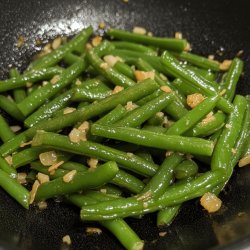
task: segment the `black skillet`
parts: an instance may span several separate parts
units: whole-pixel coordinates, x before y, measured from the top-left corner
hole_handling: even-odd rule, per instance
[[[32,0],[26,1],[0,0],[0,78],[7,77],[8,67],[16,66],[23,70],[32,56],[39,48],[34,45],[36,38],[40,38],[44,43],[58,35],[71,35],[76,33],[82,28],[90,24],[96,29],[99,22],[104,21],[108,27],[117,27],[131,30],[133,26],[142,26],[156,35],[174,36],[175,31],[180,31],[193,44],[193,51],[204,55],[215,54],[218,59],[231,58],[240,50],[244,50],[243,58],[245,62],[245,74],[241,79],[237,91],[241,94],[249,94],[250,84],[250,16],[247,1],[239,0],[202,1],[198,0],[139,1],[131,0],[127,3],[120,0],[105,1],[91,0],[49,0],[42,1]],[[147,215],[142,220],[128,219],[129,223],[145,242],[145,249],[166,249],[170,250],[187,249],[250,249],[250,168],[237,169],[222,195],[223,207],[220,212],[210,216],[198,206],[198,201],[189,202],[183,206],[180,213],[171,226],[161,229],[167,232],[166,236],[159,238],[159,230],[155,225],[155,215]],[[35,208],[25,211],[0,188],[0,249],[21,249],[26,250],[55,249],[61,249],[61,239],[66,234],[70,235],[73,243],[70,249],[121,249],[120,243],[104,229],[101,235],[86,235],[85,230],[87,225],[79,221],[79,211],[72,206],[50,201],[48,209],[41,212]],[[24,35],[26,44],[19,50],[14,46],[19,35]]]

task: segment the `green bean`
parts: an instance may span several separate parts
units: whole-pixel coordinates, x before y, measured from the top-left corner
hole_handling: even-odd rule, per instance
[[[123,118],[117,122],[116,121],[115,126],[128,127],[135,127],[139,126],[148,119],[155,113],[160,111],[170,103],[174,99],[173,95],[169,94],[163,92],[160,96],[152,100],[146,104],[135,109],[130,112]]]
[[[36,135],[33,139],[33,145],[37,146],[42,145],[49,146],[56,149],[68,152],[73,152],[73,153],[87,156],[92,157],[106,161],[114,160],[122,167],[131,171],[147,176],[152,176],[156,172],[157,166],[156,164],[153,164],[135,155],[130,155],[126,153],[116,149],[93,142],[89,141],[82,141],[78,143],[72,143],[67,136],[65,136],[49,132],[38,131]]]
[[[16,103],[12,100],[11,101],[8,97],[1,95],[0,96],[0,108],[10,115],[12,117],[19,121],[23,121],[24,120],[24,116],[23,115],[18,108]]]
[[[35,182],[36,178],[37,172],[33,170],[31,170],[27,175],[25,179],[26,179],[26,180],[29,184],[33,184]]]
[[[174,169],[182,162],[183,158],[183,157],[176,153],[175,153],[166,158],[163,162],[158,169],[156,173],[150,180],[142,191],[138,196],[138,199],[143,198],[145,199],[149,197],[144,197],[147,193],[148,194],[150,198],[154,198],[159,197],[165,192],[168,186],[172,183],[174,176]]]
[[[150,162],[154,163],[154,161],[151,154],[146,150],[144,149],[139,150],[135,151],[135,155],[136,155]]]
[[[135,77],[134,72],[131,67],[126,64],[126,63],[118,61],[119,62],[116,62],[114,66],[113,66],[115,70],[116,70],[127,77],[135,81]]]
[[[13,164],[12,164],[14,168],[16,168],[27,165],[33,161],[38,159],[40,154],[44,152],[50,151],[51,150],[47,147],[46,147],[40,146],[42,147],[33,147],[25,149],[12,155],[12,160]],[[63,160],[64,161],[68,160],[71,156],[70,154],[61,154],[60,152],[56,152],[57,154],[57,160],[58,162]]]
[[[70,170],[84,171],[88,170],[88,167],[84,165],[81,163],[76,162],[72,161],[67,161],[63,163],[60,167],[61,169]],[[61,154],[63,155],[66,153],[64,152]]]
[[[167,128],[160,126],[144,125],[142,128],[142,130],[145,130],[150,131],[156,133],[160,133],[164,134],[167,130]]]
[[[33,113],[27,118],[25,119],[24,123],[27,127],[31,127],[35,125],[37,123],[43,120],[46,120],[51,117],[54,113],[55,112],[63,108],[64,108],[70,103],[72,95],[73,95],[73,90],[71,89],[58,96],[49,102],[40,107],[40,108]]]
[[[121,196],[122,194],[122,190],[116,186],[111,184],[105,184],[107,185],[103,185],[100,189],[100,192],[104,192],[105,194],[117,196]]]
[[[157,55],[157,52],[153,49],[149,47],[139,44],[131,42],[117,41],[113,41],[112,43],[115,47],[117,49],[125,49],[140,52],[150,55]]]
[[[157,89],[158,85],[153,81],[148,79],[138,84],[128,88],[120,92],[110,96],[96,103],[91,104],[84,109],[81,109],[76,111],[59,117],[55,117],[49,120],[39,122],[38,124],[27,130],[21,134],[16,136],[8,142],[0,146],[0,154],[4,156],[12,153],[19,148],[20,144],[25,142],[30,139],[34,136],[37,130],[57,131],[66,127],[73,126],[78,122],[84,121],[94,117],[102,114],[114,108],[119,104],[124,105],[129,101],[136,101],[141,98],[151,93]]]
[[[209,191],[214,187],[225,180],[223,173],[223,171],[209,171],[190,181],[187,187],[185,182],[178,185],[173,185],[168,188],[164,194],[160,197],[150,199],[146,202],[143,200],[139,200],[135,197],[125,198],[120,198],[110,201],[100,202],[102,203],[82,207],[80,215],[82,220],[91,220],[95,221],[112,219],[119,218],[123,218],[129,216],[135,216],[157,211],[166,207],[178,205],[183,202],[200,196]]]
[[[238,58],[234,58],[232,62],[225,78],[225,80],[222,86],[223,89],[226,89],[226,93],[225,93],[224,97],[230,101],[232,101],[234,97],[236,88],[236,85],[239,79],[243,69],[243,62],[242,60]]]
[[[6,142],[13,138],[15,135],[15,134],[11,129],[6,121],[2,115],[0,115],[0,137],[3,142]]]
[[[105,227],[111,232],[112,232],[125,248],[130,250],[138,249],[138,250],[143,248],[143,244],[144,244],[136,234],[128,225],[123,219],[114,219],[116,220],[99,221],[100,224]],[[94,204],[98,201],[95,196],[93,197],[95,198],[82,195],[78,195],[74,194],[74,195],[69,195],[68,200],[79,207],[81,207],[86,204]],[[99,200],[103,201],[106,199],[114,199],[114,197],[105,196],[101,200],[99,196]]]
[[[50,79],[52,77],[57,74],[60,74],[62,71],[63,70],[59,67],[52,67],[50,68],[42,69],[30,72],[28,72],[22,75],[9,79],[0,81],[0,92],[4,92],[10,90],[15,89],[26,86],[27,82],[32,82],[30,83],[36,82],[42,80]]]
[[[106,32],[110,37],[130,42],[141,43],[141,44],[150,45],[166,49],[177,51],[182,51],[186,48],[187,44],[187,41],[183,39],[167,38],[153,37],[145,35],[138,34],[125,31],[116,29],[110,29]]]
[[[228,166],[230,163],[233,152],[232,151],[238,136],[240,133],[241,128],[246,108],[247,103],[245,98],[243,96],[237,95],[236,96],[233,103],[234,105],[234,111],[230,114],[226,124],[216,144],[211,161],[211,169],[214,171],[218,169],[224,170],[223,171],[226,176],[230,176],[231,174],[231,170]]]
[[[184,133],[195,125],[210,112],[214,108],[220,97],[221,96],[214,96],[216,97],[207,98],[200,103],[198,105],[179,120],[174,123],[166,132],[166,134],[171,135],[180,135]]]
[[[119,170],[115,176],[110,182],[111,183],[123,188],[124,188],[133,193],[139,193],[144,187],[144,183],[137,178],[130,174],[120,169]],[[31,164],[31,168],[38,171],[48,175],[53,179],[58,178],[63,176],[71,170],[75,169],[76,170],[80,172],[85,172],[89,169],[88,168],[83,166],[76,167],[77,165],[70,163],[73,165],[71,169],[67,168],[67,163],[62,164],[59,169],[55,170],[55,173],[52,175],[49,174],[48,168],[44,167],[40,162],[34,162],[32,163]]]
[[[112,92],[110,88],[106,85],[100,81],[97,82],[101,83],[94,88],[85,88],[87,87],[83,84],[74,88],[74,93],[72,97],[72,100],[75,101],[92,101],[99,100],[103,99],[112,94]]]
[[[1,157],[0,158],[0,169],[1,169],[6,173],[12,178],[16,178],[17,174],[16,170],[11,166],[13,165],[9,165],[5,159]]]
[[[104,57],[103,56],[108,54],[110,52],[115,49],[114,45],[109,41],[105,40],[103,41],[97,46],[93,48],[94,53],[98,56],[100,57]]]
[[[198,136],[205,137],[215,133],[217,131],[223,127],[225,123],[226,115],[220,111],[217,111],[214,115],[210,116],[212,117],[207,119],[209,120],[202,121],[197,124],[191,129],[185,132],[184,135],[193,137],[194,136]]]
[[[48,99],[54,96],[60,91],[71,83],[78,75],[82,73],[86,66],[86,64],[84,60],[75,63],[63,71],[60,75],[58,81],[54,84],[50,83],[36,90],[21,102],[17,105],[21,112],[26,116],[30,114],[33,111],[40,106]]]
[[[114,84],[117,85],[119,85],[125,87],[131,86],[135,85],[135,82],[131,79],[115,70],[114,67],[103,68],[102,65],[106,64],[105,63],[94,51],[93,49],[92,49],[87,52],[87,58],[89,62],[94,68],[96,70],[102,75]]]
[[[163,226],[169,226],[172,222],[178,213],[180,209],[181,205],[177,205],[175,206],[170,206],[164,209],[160,210],[157,214],[157,225],[158,227]]]
[[[205,57],[188,52],[183,51],[179,53],[174,53],[174,57],[175,56],[179,59],[186,61],[192,64],[201,68],[208,69],[215,71],[220,71],[220,66],[219,62],[212,60],[209,59]]]
[[[63,60],[66,64],[71,65],[80,60],[82,60],[82,57],[83,59],[85,55],[83,54],[81,57],[70,52],[66,54],[65,54],[63,58]]]
[[[14,89],[13,92],[14,99],[16,103],[18,103],[22,101],[26,96],[26,91],[22,88],[17,88],[19,89]],[[20,76],[20,75],[17,69],[15,68],[13,68],[11,69],[9,74],[11,78],[17,77]]]
[[[133,128],[117,127],[112,127],[104,125],[94,124],[91,129],[92,134],[118,140],[120,140],[140,145],[162,149],[182,152],[201,155],[211,156],[213,149],[213,143],[210,141],[198,138],[185,137],[181,136],[173,135],[163,135],[158,133],[150,132],[152,131],[141,130]]]
[[[196,175],[198,171],[198,165],[192,160],[184,160],[184,161],[179,164],[179,165],[175,167],[174,172],[176,178],[179,179],[185,179]]]
[[[201,93],[209,96],[213,96],[217,94],[216,90],[212,87],[206,79],[198,76],[192,71],[187,69],[184,69],[177,60],[166,51],[162,54],[162,58],[161,61],[168,71],[176,77],[179,77],[184,80],[188,82],[193,86],[198,86],[202,91]],[[223,111],[227,113],[231,112],[233,108],[231,103],[227,100],[222,97],[221,96],[218,102],[218,107]]]
[[[52,66],[56,64],[61,60],[62,60],[65,55],[73,50],[80,45],[84,46],[91,34],[92,34],[93,30],[91,26],[90,26],[85,29],[84,28],[81,32],[68,42],[56,49],[50,53],[32,62],[29,66],[28,70],[31,70],[45,68]]]
[[[100,119],[95,122],[98,124],[113,124],[122,118],[127,112],[127,111],[122,105],[118,104],[115,108],[105,115],[100,118]]]
[[[29,199],[30,195],[28,190],[20,184],[14,179],[7,174],[9,173],[7,173],[2,170],[0,170],[0,186],[12,197],[21,205],[25,208],[28,209],[29,207]]]
[[[250,100],[247,99],[247,109],[245,113],[243,122],[242,123],[241,130],[239,134],[235,143],[234,147],[236,150],[233,155],[232,155],[227,169],[228,173],[227,179],[212,190],[217,195],[221,192],[227,183],[230,178],[232,174],[233,169],[242,156],[244,156],[246,152],[249,148],[249,138],[250,118]],[[222,133],[224,132],[223,130]]]
[[[36,200],[42,200],[57,196],[62,195],[73,193],[87,188],[94,188],[100,186],[109,181],[112,180],[118,171],[119,170],[116,163],[112,161],[110,161],[97,168],[93,171],[81,172],[77,172],[73,177],[72,181],[68,182],[64,182],[63,177],[60,177],[52,181],[41,184],[38,189],[36,195]]]

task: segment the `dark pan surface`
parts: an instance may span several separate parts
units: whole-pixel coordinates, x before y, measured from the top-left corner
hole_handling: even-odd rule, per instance
[[[142,26],[157,35],[173,36],[176,31],[182,31],[183,35],[193,44],[194,52],[206,55],[215,54],[218,59],[233,57],[240,49],[244,50],[243,58],[245,62],[245,73],[239,84],[238,93],[245,94],[250,94],[250,75],[249,71],[250,61],[250,16],[247,1],[240,0],[236,1],[222,0],[218,1],[180,0],[156,1],[130,0],[128,4],[120,0],[107,1],[89,0],[73,0],[27,1],[1,0],[0,5],[0,78],[7,77],[8,67],[17,66],[21,69],[25,67],[33,55],[39,48],[34,45],[36,38],[40,38],[44,43],[60,34],[71,35],[91,23],[95,29],[100,21],[104,21],[108,26],[124,28],[130,30],[134,26]],[[198,201],[193,201],[184,205],[180,213],[171,226],[161,229],[167,232],[166,237],[159,237],[159,230],[155,225],[155,215],[148,215],[142,220],[127,219],[129,223],[146,243],[145,249],[194,249],[207,249],[212,248],[219,249],[250,249],[250,243],[250,171],[248,167],[236,171],[221,197],[223,201],[223,207],[220,212],[210,216],[198,206]],[[120,245],[105,229],[101,235],[86,235],[85,230],[87,224],[80,222],[78,210],[72,206],[50,201],[47,209],[43,211],[33,208],[27,211],[23,209],[5,193],[0,189],[0,249],[37,249],[61,249],[61,239],[66,234],[70,235],[73,243],[70,249],[121,249]],[[26,40],[24,47],[19,50],[14,46],[19,35],[23,35]],[[223,52],[222,56],[217,55],[218,51]]]

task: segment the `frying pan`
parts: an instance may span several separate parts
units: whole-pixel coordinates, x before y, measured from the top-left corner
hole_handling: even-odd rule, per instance
[[[35,46],[35,39],[40,38],[44,44],[58,35],[73,35],[83,28],[90,24],[96,29],[100,21],[104,21],[108,27],[117,27],[131,30],[133,26],[142,26],[156,35],[173,36],[176,31],[181,31],[193,46],[193,51],[202,55],[215,54],[218,59],[231,58],[240,50],[244,50],[245,72],[236,91],[241,94],[249,94],[250,84],[250,18],[247,1],[239,0],[230,1],[226,0],[215,1],[181,0],[156,1],[130,0],[127,4],[120,0],[105,1],[91,0],[48,0],[43,1],[31,0],[27,1],[3,0],[0,3],[0,78],[7,77],[8,68],[15,66],[22,70],[39,48]],[[210,215],[203,211],[196,201],[187,202],[182,208],[175,220],[170,226],[160,229],[167,232],[166,236],[159,237],[159,230],[155,225],[155,215],[147,215],[142,220],[128,219],[130,225],[146,243],[145,249],[214,249],[250,249],[250,170],[247,168],[237,169],[221,196],[223,203],[222,209],[217,213]],[[89,224],[80,222],[78,209],[66,204],[49,200],[48,209],[41,211],[33,207],[27,211],[22,208],[4,192],[0,189],[0,249],[54,249],[61,249],[61,238],[68,233],[73,241],[70,249],[121,249],[120,245],[116,239],[104,229],[102,235],[86,235],[85,229]],[[19,35],[25,36],[25,45],[20,49],[16,48],[15,44]]]

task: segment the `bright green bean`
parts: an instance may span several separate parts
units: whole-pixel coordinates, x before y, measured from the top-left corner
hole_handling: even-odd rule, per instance
[[[77,172],[73,178],[70,182],[64,182],[63,177],[60,177],[52,181],[41,184],[38,189],[36,195],[36,200],[42,200],[57,196],[62,195],[73,193],[85,189],[90,188],[94,188],[100,186],[113,179],[116,174],[119,170],[115,162],[110,161],[92,171],[82,172]]]
[[[61,60],[62,60],[65,55],[73,50],[80,45],[83,47],[92,33],[94,29],[90,26],[85,29],[84,28],[81,32],[68,42],[58,48],[50,53],[36,60],[30,64],[28,69],[31,70],[45,68],[52,66],[56,64]]]
[[[53,97],[54,96],[60,91],[71,83],[78,75],[82,73],[86,66],[86,62],[83,60],[75,63],[63,71],[60,75],[58,80],[55,84],[49,83],[42,87],[36,90],[21,102],[17,105],[21,112],[26,116],[28,115],[43,104],[48,99]]]
[[[179,165],[175,167],[174,172],[176,178],[179,179],[185,179],[196,175],[198,171],[198,165],[192,160],[184,160],[184,161],[179,164]]]
[[[115,29],[110,29],[106,32],[110,37],[130,42],[141,43],[141,44],[150,45],[166,49],[177,51],[182,51],[185,49],[187,45],[187,41],[183,39],[168,38],[154,37],[129,32],[121,30]]]
[[[95,135],[102,136],[108,138],[124,141],[140,145],[162,149],[169,150],[177,151],[187,153],[202,155],[211,156],[213,149],[213,142],[204,139],[179,136],[175,135],[164,135],[145,130],[141,130],[133,128],[118,127],[114,127],[104,125],[94,124],[91,128],[91,133]]]
[[[7,142],[8,141],[14,137],[15,137],[15,133],[12,131],[7,122],[1,114],[0,117],[0,137],[3,142]]]
[[[155,173],[158,166],[147,161],[135,155],[131,155],[116,149],[93,142],[89,141],[82,141],[78,143],[72,143],[67,136],[65,136],[53,133],[47,132],[38,131],[36,135],[33,139],[33,145],[37,146],[41,145],[50,146],[53,148],[68,152],[73,152],[73,153],[87,156],[92,157],[106,161],[114,160],[122,167],[134,172],[147,176],[151,176]]]
[[[10,177],[7,173],[2,170],[0,170],[0,186],[12,197],[21,205],[25,208],[28,209],[29,207],[29,202],[30,194],[28,190],[20,184],[14,179]]]

